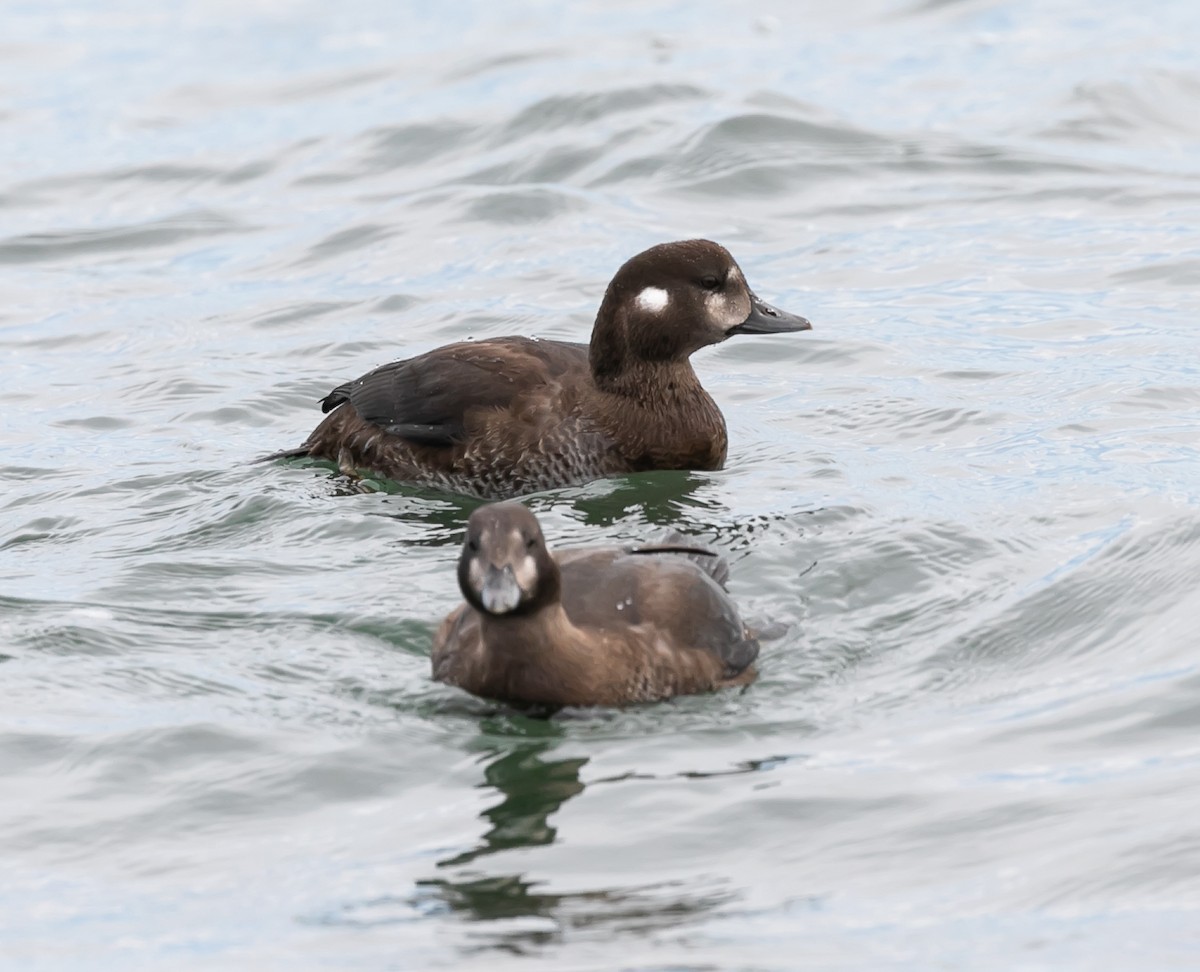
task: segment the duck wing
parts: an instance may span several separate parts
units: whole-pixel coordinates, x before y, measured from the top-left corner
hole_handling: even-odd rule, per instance
[[[724,589],[728,589],[729,565],[726,559],[718,552],[698,545],[688,536],[676,530],[669,530],[658,542],[626,549],[629,554],[645,554],[672,553],[680,555],[692,562]]]
[[[604,628],[629,625],[650,625],[661,631],[673,644],[712,653],[721,659],[727,677],[732,678],[750,666],[759,654],[759,642],[746,629],[734,603],[711,570],[714,561],[725,562],[702,547],[659,545],[632,549],[588,548],[555,551],[562,575],[562,601],[568,615],[575,624]],[[727,578],[727,567],[720,573]]]
[[[507,337],[478,342],[462,342],[444,346],[410,359],[389,363],[334,389],[320,401],[324,413],[348,403],[361,418],[387,432],[422,445],[448,446],[465,438],[469,414],[478,409],[503,409],[539,386],[559,382],[571,374],[589,375],[586,345],[515,337]]]

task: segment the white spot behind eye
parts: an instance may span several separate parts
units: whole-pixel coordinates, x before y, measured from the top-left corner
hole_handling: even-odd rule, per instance
[[[666,290],[655,287],[647,287],[637,295],[636,302],[639,308],[647,312],[658,313],[665,309],[669,302],[669,296]]]

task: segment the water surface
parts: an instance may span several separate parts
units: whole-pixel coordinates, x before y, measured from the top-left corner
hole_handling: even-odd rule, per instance
[[[803,968],[1190,969],[1200,964],[1200,678],[1195,647],[1200,568],[1200,62],[1200,6],[1180,0],[1147,5],[1019,0],[595,4],[181,3],[67,2],[10,5],[0,55],[0,311],[0,714],[0,965],[15,969],[790,970]],[[301,440],[318,419],[315,399],[372,366],[456,339],[522,333],[582,341],[614,268],[644,245],[695,235],[721,240],[762,296],[815,321],[812,334],[739,339],[697,355],[697,369],[729,419],[728,470],[634,476],[540,495],[530,501],[553,543],[641,540],[675,526],[726,552],[743,612],[786,625],[749,690],[538,722],[475,701],[428,679],[431,630],[458,599],[452,563],[470,501],[414,490],[354,491],[325,469],[246,461]]]

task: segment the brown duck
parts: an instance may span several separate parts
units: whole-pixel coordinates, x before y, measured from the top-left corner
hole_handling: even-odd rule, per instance
[[[504,498],[623,473],[659,469],[719,470],[726,459],[727,433],[722,413],[701,385],[688,359],[693,352],[736,335],[806,330],[812,326],[804,319],[774,308],[755,296],[731,255],[722,246],[704,239],[657,245],[629,259],[614,276],[600,305],[589,345],[514,336],[450,344],[410,359],[389,363],[334,389],[321,402],[327,416],[301,446],[266,458],[308,457],[333,461],[348,475],[370,474],[489,499]]]
[[[579,548],[550,554],[535,516],[517,502],[481,506],[470,515],[458,568],[459,584],[466,602],[448,616],[435,635],[432,657],[433,678],[487,699],[536,707],[619,706],[752,683],[759,644],[744,626],[725,588],[726,563],[710,551],[673,544],[638,548]]]

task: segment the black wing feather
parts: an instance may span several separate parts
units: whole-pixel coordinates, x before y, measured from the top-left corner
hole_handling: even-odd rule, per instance
[[[727,560],[716,551],[695,545],[690,537],[676,530],[668,530],[658,543],[628,549],[629,553],[638,554],[673,553],[685,556],[723,588],[727,589],[730,571]]]

